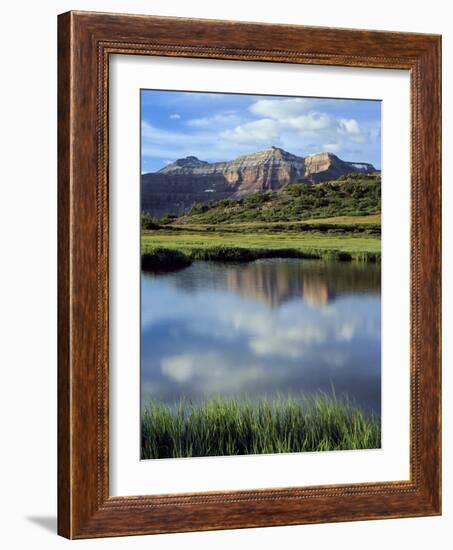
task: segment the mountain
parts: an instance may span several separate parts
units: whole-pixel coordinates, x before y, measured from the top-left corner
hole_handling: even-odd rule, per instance
[[[238,199],[255,192],[278,191],[290,183],[304,182],[310,184],[316,184],[324,181],[336,179],[343,175],[354,173],[369,173],[377,171],[370,163],[345,162],[332,153],[326,152],[305,157],[296,156],[280,148],[273,146],[255,154],[243,155],[232,161],[209,163],[192,156],[177,160],[154,173],[143,174],[141,179],[142,193],[142,210],[159,217],[166,212],[176,214],[184,213],[195,203],[205,203],[211,200]]]

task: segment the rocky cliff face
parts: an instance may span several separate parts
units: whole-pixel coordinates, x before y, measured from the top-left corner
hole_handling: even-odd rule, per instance
[[[188,210],[196,201],[202,203],[212,200],[218,200],[226,198],[240,198],[254,192],[262,192],[270,190],[280,190],[289,183],[304,182],[313,184],[337,178],[342,175],[352,173],[368,173],[376,170],[371,164],[346,162],[331,153],[322,153],[302,158],[275,147],[271,147],[263,151],[248,155],[243,155],[232,161],[213,163],[202,161],[193,156],[177,160],[157,172],[142,175],[142,209],[156,216],[160,216],[166,212],[178,214]]]
[[[344,161],[332,153],[325,152],[314,155],[304,157],[305,169],[304,179],[312,183],[316,183],[329,180],[333,180],[345,174],[358,173],[370,173],[376,171],[372,164],[360,162],[358,163]]]

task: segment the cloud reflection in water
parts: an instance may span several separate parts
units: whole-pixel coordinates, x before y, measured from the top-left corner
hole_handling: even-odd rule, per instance
[[[170,403],[183,397],[194,400],[201,399],[217,394],[228,395],[246,394],[258,397],[301,392],[330,391],[332,384],[338,393],[346,393],[365,408],[380,412],[380,266],[345,263],[325,263],[316,261],[271,259],[238,265],[197,262],[185,270],[161,276],[142,274],[142,353],[141,362],[142,392]]]

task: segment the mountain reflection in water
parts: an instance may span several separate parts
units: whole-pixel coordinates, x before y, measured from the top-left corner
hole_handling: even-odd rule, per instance
[[[280,394],[295,394],[334,390],[339,394],[345,393],[365,409],[380,413],[380,266],[375,264],[289,259],[265,259],[243,264],[229,264],[198,262],[181,271],[164,275],[142,274],[141,380],[143,398],[152,397],[171,403],[184,397],[195,401],[217,395],[246,395],[258,398]]]
[[[191,292],[203,289],[227,289],[272,307],[277,307],[287,301],[301,297],[306,303],[324,305],[334,300],[336,296],[349,293],[358,294],[363,293],[380,294],[380,266],[375,264],[340,262],[323,262],[315,260],[275,259],[267,259],[248,263],[236,264],[225,264],[201,262],[196,263],[190,268],[178,273],[173,282],[177,288]]]

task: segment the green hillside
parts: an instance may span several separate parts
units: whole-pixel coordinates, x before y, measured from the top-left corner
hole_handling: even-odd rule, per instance
[[[272,191],[254,193],[241,200],[228,199],[201,204],[197,203],[193,205],[190,211],[170,223],[177,225],[191,225],[206,224],[210,225],[267,222],[294,222],[308,220],[312,222],[317,219],[344,216],[362,216],[380,213],[381,205],[381,181],[380,172],[368,175],[362,174],[354,174],[341,177],[337,180],[315,185],[311,185],[304,183],[295,183],[287,186],[279,192]]]

